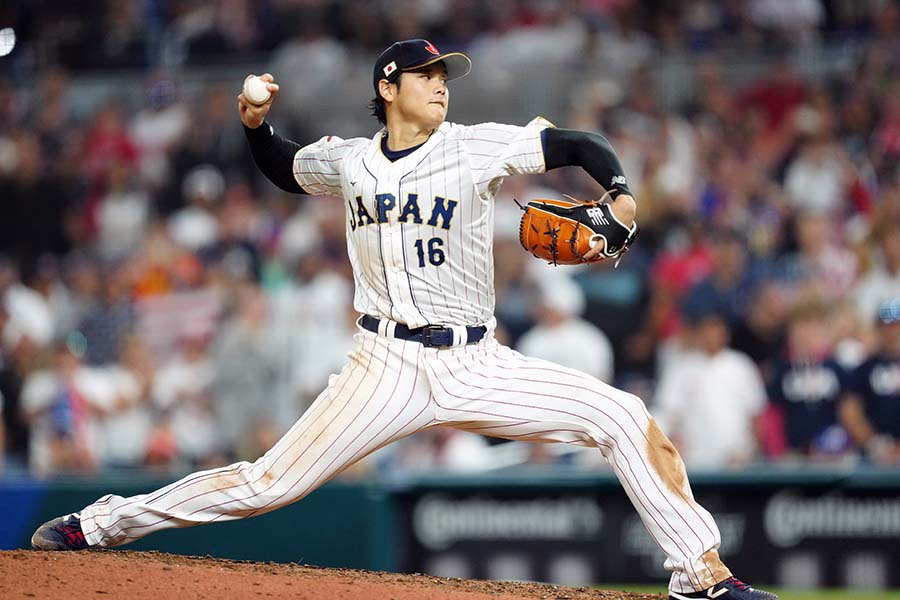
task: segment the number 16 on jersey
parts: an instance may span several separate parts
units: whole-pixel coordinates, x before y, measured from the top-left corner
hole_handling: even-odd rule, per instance
[[[445,262],[445,254],[442,248],[444,244],[444,240],[438,237],[434,237],[426,241],[421,238],[416,240],[414,244],[415,246],[418,258],[418,266],[421,268],[426,266],[426,261],[434,266],[439,266]]]

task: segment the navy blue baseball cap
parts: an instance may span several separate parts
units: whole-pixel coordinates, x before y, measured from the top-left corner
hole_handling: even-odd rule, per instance
[[[705,319],[716,317],[729,321],[728,307],[724,298],[715,293],[711,293],[708,289],[696,288],[687,294],[680,304],[680,314],[685,323],[692,326],[700,325]]]
[[[379,81],[385,79],[394,83],[403,71],[410,71],[430,65],[437,62],[443,62],[447,70],[448,80],[456,79],[467,75],[471,69],[472,64],[470,59],[465,54],[458,52],[441,53],[434,44],[424,39],[413,39],[395,42],[380,55],[375,64],[373,78],[373,85],[377,94]]]

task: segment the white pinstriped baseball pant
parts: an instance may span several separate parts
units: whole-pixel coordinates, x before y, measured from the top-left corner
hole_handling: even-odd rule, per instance
[[[362,330],[355,338],[357,347],[340,374],[331,376],[328,386],[281,440],[260,459],[196,473],[151,493],[125,498],[109,494],[81,511],[81,525],[91,546],[118,546],[160,530],[256,516],[297,501],[358,460],[381,447],[427,427],[444,425],[510,439],[570,443],[597,448],[608,460],[652,537],[667,556],[665,566],[673,572],[669,589],[683,593],[708,587],[730,575],[718,558],[719,531],[711,515],[694,501],[678,455],[647,413],[642,400],[582,373],[540,359],[528,358],[498,343],[490,333],[478,344],[444,349],[427,348],[417,342],[399,340]]]

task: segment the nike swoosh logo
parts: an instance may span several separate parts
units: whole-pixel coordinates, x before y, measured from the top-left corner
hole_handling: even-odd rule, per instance
[[[355,186],[358,182],[359,181],[352,181],[350,182],[351,186]]]
[[[724,587],[714,592],[712,588],[708,589],[707,595],[709,598],[714,599],[719,597],[725,594],[730,590]]]

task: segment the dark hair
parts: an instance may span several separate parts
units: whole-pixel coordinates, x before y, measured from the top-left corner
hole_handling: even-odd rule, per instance
[[[380,124],[386,125],[386,105],[384,100],[380,93],[381,92],[376,92],[376,96],[369,102],[367,106],[370,110],[372,116],[376,117]],[[399,90],[401,83],[401,77],[397,77],[395,81],[391,82],[396,84]]]

